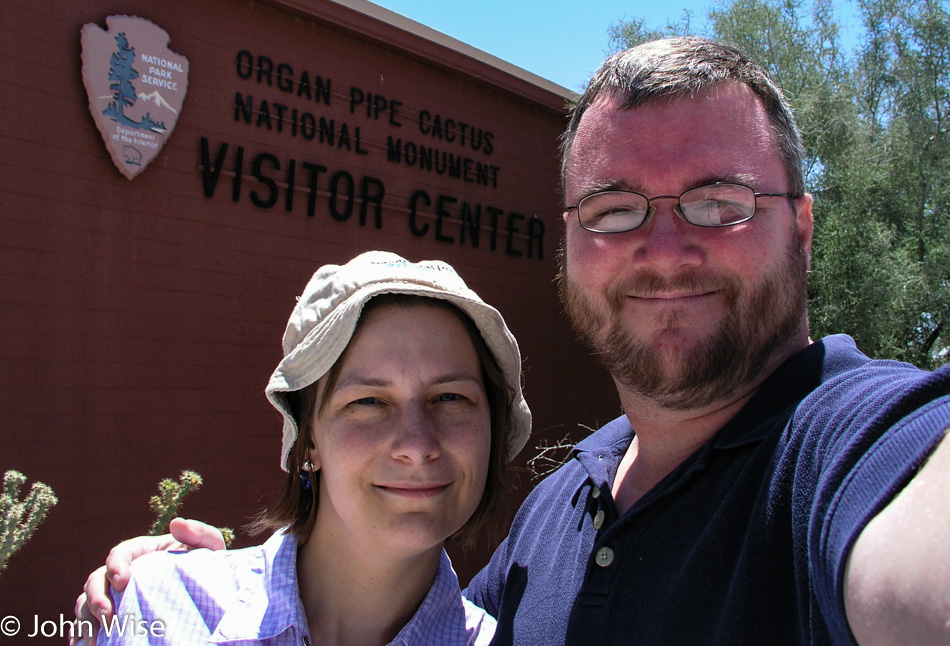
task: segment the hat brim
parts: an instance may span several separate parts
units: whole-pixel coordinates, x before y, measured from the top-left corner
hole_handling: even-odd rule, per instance
[[[474,323],[499,366],[512,398],[512,407],[506,434],[510,460],[524,447],[530,433],[531,414],[523,395],[521,380],[521,355],[516,340],[507,327],[501,314],[493,307],[482,301],[422,284],[406,281],[388,281],[363,285],[337,305],[331,313],[315,325],[295,347],[283,358],[271,376],[265,392],[270,402],[281,412],[283,419],[283,434],[281,465],[285,472],[289,470],[287,459],[299,432],[285,393],[302,389],[316,382],[327,373],[343,353],[352,338],[365,305],[373,297],[383,294],[398,294],[415,295],[447,301],[462,310]]]

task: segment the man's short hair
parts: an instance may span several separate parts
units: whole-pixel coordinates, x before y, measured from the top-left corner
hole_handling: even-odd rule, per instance
[[[649,42],[624,50],[608,58],[592,77],[585,92],[572,108],[568,127],[562,136],[560,145],[562,184],[566,176],[568,160],[581,118],[593,102],[603,96],[619,100],[621,109],[632,109],[661,98],[673,98],[693,95],[721,83],[736,81],[748,86],[762,102],[772,125],[789,181],[788,192],[798,196],[805,192],[802,168],[803,148],[800,134],[789,105],[783,93],[762,68],[737,49],[701,37],[678,37]]]

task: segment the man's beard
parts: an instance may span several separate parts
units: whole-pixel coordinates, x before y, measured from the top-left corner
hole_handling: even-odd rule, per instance
[[[671,410],[697,410],[740,396],[767,376],[764,371],[776,369],[772,358],[787,348],[799,332],[805,320],[807,291],[806,280],[807,258],[798,237],[794,236],[780,264],[768,268],[760,284],[744,295],[738,277],[705,278],[699,273],[685,274],[673,280],[666,280],[650,272],[642,272],[606,293],[607,306],[594,306],[580,287],[570,280],[564,249],[559,254],[558,286],[561,302],[574,330],[621,387]],[[646,295],[663,291],[682,291],[689,293],[718,291],[726,298],[728,313],[715,330],[705,339],[675,350],[677,356],[664,359],[672,350],[663,351],[636,337],[624,324],[621,313],[627,294]],[[654,339],[673,333],[681,321],[675,311],[657,322],[658,328],[653,331]]]

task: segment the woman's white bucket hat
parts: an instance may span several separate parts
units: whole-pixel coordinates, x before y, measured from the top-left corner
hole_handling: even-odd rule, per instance
[[[314,274],[301,295],[289,319],[283,339],[284,357],[273,373],[265,390],[267,398],[283,415],[283,440],[280,467],[288,471],[287,458],[298,434],[297,422],[292,415],[285,393],[302,389],[314,383],[327,373],[344,351],[354,333],[364,305],[374,296],[391,293],[415,295],[444,300],[456,306],[474,322],[501,370],[512,399],[512,406],[507,433],[509,459],[514,457],[526,443],[531,427],[531,414],[522,392],[521,357],[517,342],[498,311],[486,303],[466,285],[451,266],[441,261],[424,261],[413,263],[391,252],[371,251],[360,255],[343,265],[325,265]]]

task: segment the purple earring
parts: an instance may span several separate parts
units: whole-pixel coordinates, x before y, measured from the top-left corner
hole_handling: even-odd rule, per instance
[[[311,477],[314,467],[313,462],[309,459],[305,461],[300,470],[299,476],[304,490],[309,490],[311,486]]]

